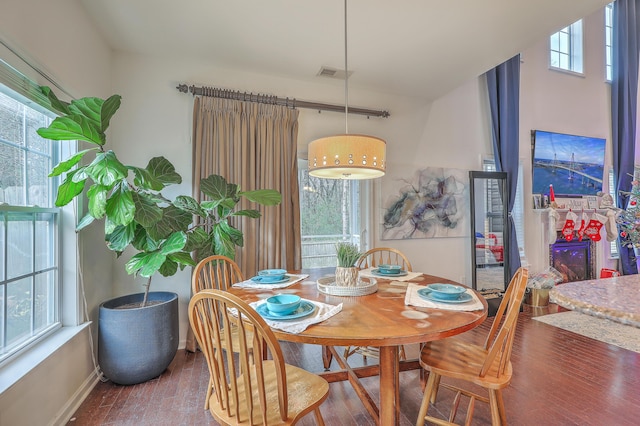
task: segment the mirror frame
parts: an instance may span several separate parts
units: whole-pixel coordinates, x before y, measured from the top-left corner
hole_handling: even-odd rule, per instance
[[[507,283],[509,282],[509,262],[508,258],[510,239],[509,240],[508,223],[509,218],[508,211],[508,206],[509,196],[507,188],[507,172],[469,171],[469,178],[470,216],[471,232],[470,238],[472,273],[472,288],[477,291],[477,273],[476,250],[476,219],[475,180],[478,179],[488,180],[493,179],[499,181],[499,188],[502,199],[502,210],[503,220],[506,230],[503,230],[503,263],[504,279],[502,291],[506,290]]]

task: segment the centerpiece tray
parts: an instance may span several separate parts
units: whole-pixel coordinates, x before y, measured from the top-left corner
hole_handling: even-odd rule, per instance
[[[324,277],[317,280],[317,287],[320,292],[331,295],[338,296],[363,296],[377,292],[378,286],[376,278],[359,277],[357,286],[337,286],[335,276],[327,276],[329,277]]]

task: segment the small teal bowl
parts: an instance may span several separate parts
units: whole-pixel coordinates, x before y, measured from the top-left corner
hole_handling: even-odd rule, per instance
[[[301,297],[297,295],[291,294],[279,294],[270,297],[266,299],[267,308],[269,312],[275,315],[287,315],[293,313],[300,306],[301,302]]]
[[[266,270],[262,270],[258,271],[258,276],[260,276],[266,278],[271,281],[276,281],[284,278],[285,275],[287,271],[284,269],[264,269]]]
[[[466,288],[458,285],[448,284],[432,284],[427,286],[431,291],[433,297],[442,299],[447,300],[457,299],[460,295],[466,291]]]
[[[401,266],[397,265],[382,264],[378,266],[379,273],[380,272],[384,274],[396,274],[401,272]]]

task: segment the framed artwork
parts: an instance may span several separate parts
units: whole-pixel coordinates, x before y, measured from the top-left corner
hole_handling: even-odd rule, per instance
[[[468,190],[469,180],[468,171],[464,170],[430,167],[416,170],[412,175],[404,177],[387,180],[382,189],[382,203],[381,240],[429,238],[452,237],[463,237],[469,235],[469,224],[468,219],[469,203]]]

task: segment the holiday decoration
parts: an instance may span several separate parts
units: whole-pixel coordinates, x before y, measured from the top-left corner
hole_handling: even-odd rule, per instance
[[[571,241],[574,236],[574,232],[575,222],[577,219],[577,215],[571,211],[569,211],[566,216],[566,220],[562,230],[562,233],[566,241]]]
[[[584,232],[590,239],[597,242],[601,240],[600,232],[604,224],[606,223],[607,219],[606,217],[597,213],[594,213],[589,222]]]
[[[622,244],[630,248],[640,248],[640,181],[634,179],[632,182],[631,192],[626,193],[629,197],[629,201],[626,210],[620,210],[616,220],[617,221]]]

